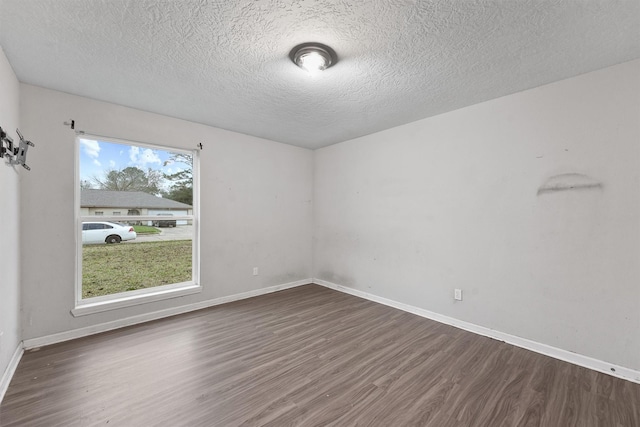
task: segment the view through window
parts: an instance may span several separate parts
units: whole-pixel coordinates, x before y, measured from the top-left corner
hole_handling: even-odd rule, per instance
[[[77,141],[79,165],[78,171],[79,201],[78,207],[78,299],[108,300],[112,295],[126,292],[145,295],[161,287],[176,288],[193,285],[196,280],[195,232],[194,197],[194,152],[184,150],[82,136]]]

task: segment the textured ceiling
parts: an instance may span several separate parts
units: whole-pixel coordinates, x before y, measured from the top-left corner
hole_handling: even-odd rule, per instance
[[[187,1],[116,0],[0,0],[0,42],[20,81],[304,147],[317,148],[640,57],[640,0],[458,0],[411,1],[393,0],[249,0]],[[339,57],[338,64],[313,78],[292,64],[287,56],[294,45],[314,40],[334,47]]]

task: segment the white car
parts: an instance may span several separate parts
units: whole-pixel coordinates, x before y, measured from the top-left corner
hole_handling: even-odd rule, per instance
[[[136,239],[137,235],[133,227],[125,224],[110,222],[82,222],[82,240],[83,244],[114,243],[119,243],[122,241],[126,241]]]

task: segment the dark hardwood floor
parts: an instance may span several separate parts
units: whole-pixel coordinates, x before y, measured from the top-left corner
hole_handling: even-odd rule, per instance
[[[0,426],[20,426],[412,426],[459,427],[463,426],[640,427],[640,385],[582,368],[375,303],[313,285],[288,290],[26,352],[0,407]]]

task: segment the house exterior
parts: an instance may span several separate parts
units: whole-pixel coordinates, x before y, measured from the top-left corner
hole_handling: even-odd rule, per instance
[[[190,215],[194,212],[192,206],[172,200],[156,196],[140,191],[118,191],[91,189],[81,189],[80,216],[126,215],[128,216],[151,215],[166,215],[168,214],[176,216],[185,215]],[[183,225],[188,222],[187,221],[177,221],[177,225]]]

